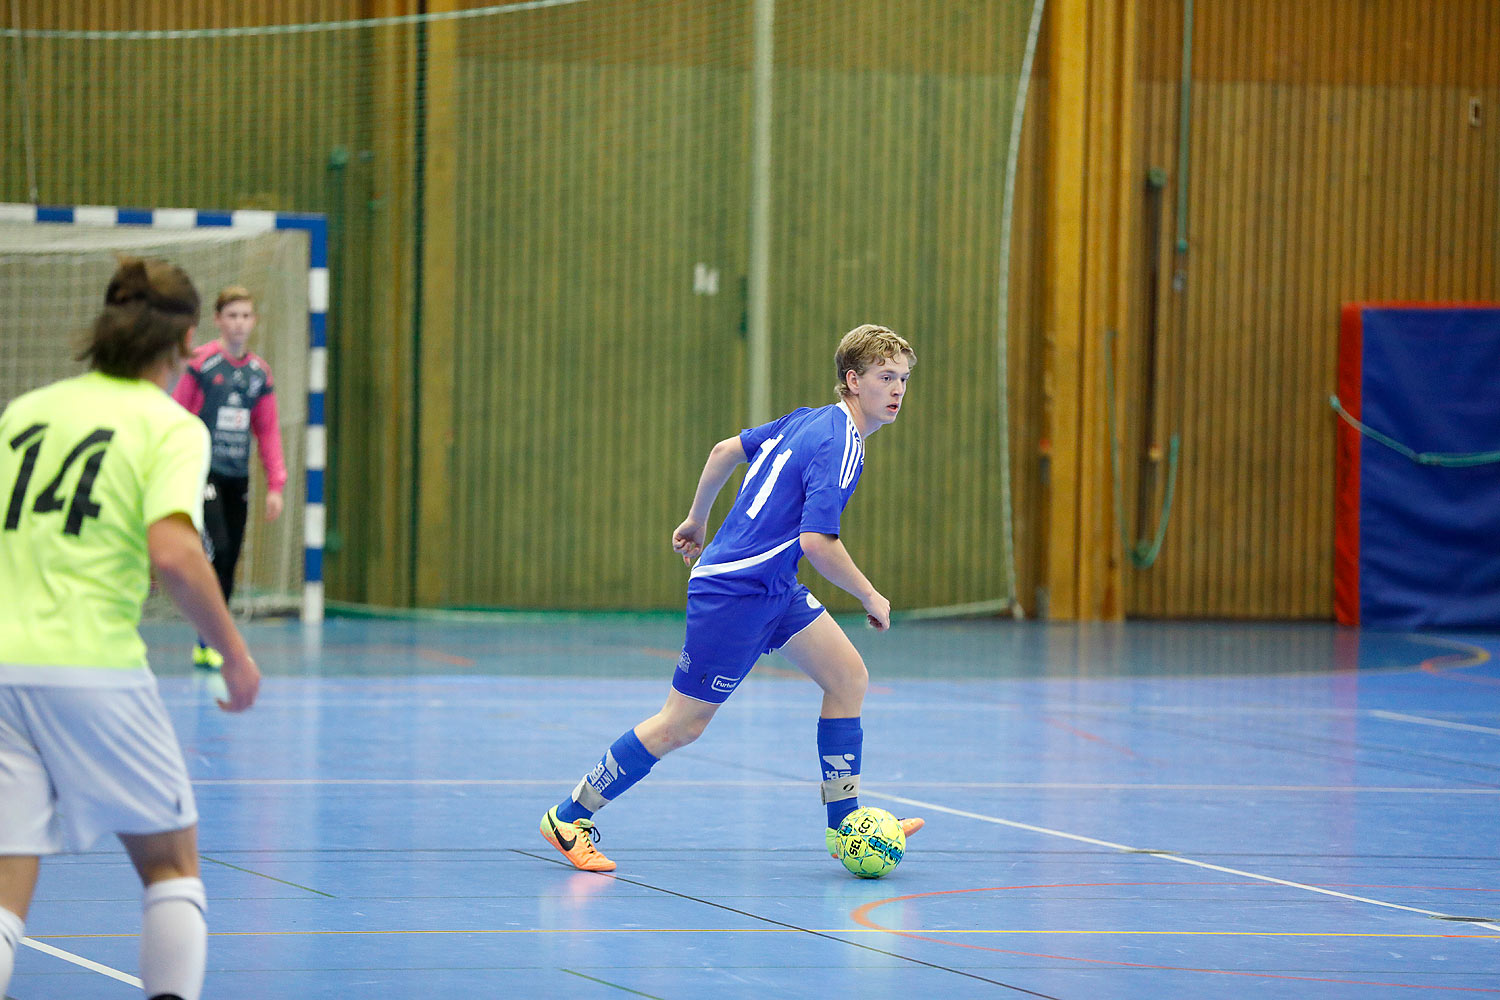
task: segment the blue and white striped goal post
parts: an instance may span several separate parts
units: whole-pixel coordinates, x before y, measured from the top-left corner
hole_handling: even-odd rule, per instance
[[[102,226],[136,226],[170,230],[205,228],[228,228],[251,232],[274,230],[297,230],[307,233],[309,258],[308,281],[308,313],[309,349],[307,378],[306,481],[305,485],[303,587],[301,617],[304,622],[320,622],[324,615],[323,553],[326,530],[325,479],[327,452],[325,399],[327,384],[327,312],[329,296],[328,231],[326,216],[312,213],[286,213],[256,210],[218,211],[167,208],[133,209],[104,206],[44,206],[0,202],[0,221]]]

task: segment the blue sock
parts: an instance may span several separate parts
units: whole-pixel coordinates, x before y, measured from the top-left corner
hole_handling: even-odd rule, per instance
[[[858,778],[861,768],[862,730],[859,717],[847,718],[820,718],[818,723],[817,742],[829,828],[836,829],[841,821],[858,807]],[[829,794],[844,795],[851,786],[855,794],[828,801]]]
[[[558,820],[570,822],[591,817],[598,810],[646,776],[658,759],[649,753],[632,729],[628,730],[612,744],[595,767],[557,808]]]

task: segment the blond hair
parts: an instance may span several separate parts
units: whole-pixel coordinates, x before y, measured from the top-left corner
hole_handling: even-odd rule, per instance
[[[916,355],[907,341],[887,328],[874,324],[864,324],[853,329],[844,335],[836,349],[835,360],[838,379],[837,392],[842,399],[850,395],[846,374],[851,371],[861,376],[872,365],[895,357],[899,354],[905,355],[910,366],[916,363]]]
[[[219,313],[229,304],[240,301],[247,301],[251,303],[253,309],[254,299],[250,291],[245,286],[233,285],[223,288],[219,293],[215,302],[215,314]]]

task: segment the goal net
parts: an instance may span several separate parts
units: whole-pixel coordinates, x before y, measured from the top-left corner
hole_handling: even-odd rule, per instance
[[[305,233],[283,230],[251,232],[227,227],[170,230],[142,227],[0,221],[0,396],[0,408],[25,391],[85,370],[75,358],[103,299],[103,292],[121,254],[165,258],[185,268],[205,302],[195,341],[202,344],[215,338],[212,303],[219,289],[231,284],[245,285],[254,295],[259,318],[249,348],[269,361],[275,382],[282,442],[288,470],[284,515],[268,525],[263,519],[264,472],[258,460],[252,460],[252,503],[231,608],[240,617],[297,613],[302,606],[305,467],[308,366],[308,247]],[[157,619],[175,615],[169,601],[153,589],[145,617]]]

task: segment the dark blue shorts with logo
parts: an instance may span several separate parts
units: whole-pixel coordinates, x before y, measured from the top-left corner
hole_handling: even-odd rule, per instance
[[[762,654],[777,650],[825,611],[820,602],[800,582],[788,590],[767,594],[726,594],[692,580],[688,589],[685,643],[671,684],[676,691],[692,699],[721,705],[748,674]]]

